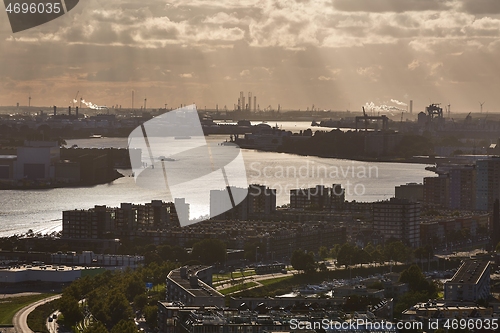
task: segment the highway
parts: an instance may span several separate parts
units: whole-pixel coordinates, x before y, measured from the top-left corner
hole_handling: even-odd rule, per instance
[[[17,332],[18,333],[33,333],[33,331],[28,327],[27,320],[29,314],[37,307],[41,305],[61,297],[60,293],[59,295],[52,296],[36,302],[29,305],[22,309],[16,313],[13,319],[13,324]]]

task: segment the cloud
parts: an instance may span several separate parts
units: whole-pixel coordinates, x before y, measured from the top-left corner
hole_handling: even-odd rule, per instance
[[[496,0],[462,0],[462,10],[472,14],[482,14],[489,15],[500,14],[500,1]]]
[[[250,75],[250,71],[248,70],[244,70],[242,71],[241,71],[239,75],[243,77],[245,76],[249,76]]]
[[[408,69],[410,70],[414,70],[420,66],[420,62],[417,60],[413,60],[412,62],[408,64]]]
[[[372,0],[333,0],[333,4],[336,9],[344,11],[380,12],[394,12],[417,11],[440,10],[446,10],[450,8],[452,1],[446,0]]]
[[[180,74],[178,75],[182,78],[192,78],[193,76],[193,74],[191,73],[182,73],[184,74]]]

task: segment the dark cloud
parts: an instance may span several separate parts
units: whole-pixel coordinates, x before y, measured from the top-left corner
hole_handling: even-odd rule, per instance
[[[333,0],[333,4],[336,9],[344,11],[380,12],[397,12],[414,11],[437,10],[447,10],[451,5],[451,0]]]
[[[467,12],[473,14],[500,14],[500,0],[462,0],[462,9]]]

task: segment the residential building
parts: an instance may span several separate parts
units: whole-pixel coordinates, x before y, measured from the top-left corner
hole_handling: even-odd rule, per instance
[[[170,229],[180,227],[179,220],[176,209],[176,204],[169,202],[165,203],[160,200],[154,200],[150,203],[140,204],[122,203],[119,208],[112,208],[104,206],[99,206],[86,210],[72,210],[63,212],[63,237],[75,239],[95,239],[116,237],[131,238],[141,236],[141,233],[151,230],[157,231]],[[189,214],[189,206],[178,199],[176,199],[185,213]]]
[[[424,177],[424,194],[423,201],[425,205],[429,207],[440,208],[447,208],[449,204],[449,179],[447,175],[441,175],[438,177]]]
[[[486,301],[490,295],[490,262],[486,260],[475,260],[469,259],[464,261],[451,280],[445,282],[444,289],[444,297],[445,301],[465,301],[476,302],[481,299]]]
[[[395,188],[395,198],[408,200],[414,202],[422,202],[424,197],[424,186],[423,184],[411,183],[406,183],[408,184],[397,186]]]
[[[467,166],[455,167],[449,170],[449,208],[456,210],[466,210],[473,211],[476,207],[476,175],[475,166],[471,165]]]
[[[476,163],[476,175],[477,179],[476,184],[476,209],[482,211],[491,211],[493,208],[493,204],[495,200],[500,198],[500,157],[493,157],[488,159],[478,160]]]
[[[84,239],[98,239],[107,238],[113,228],[115,214],[112,208],[96,205],[95,207],[87,210],[79,210],[63,211],[63,225],[62,236],[63,238]]]
[[[404,311],[403,310],[402,316],[403,320],[414,320],[422,322],[426,322],[430,319],[438,321],[440,326],[448,319],[453,319],[460,318],[477,320],[480,318],[491,318],[493,313],[493,309],[489,307],[487,308],[474,303],[441,301],[431,301],[427,302],[419,303]]]
[[[255,219],[267,219],[276,212],[276,190],[262,185],[252,184],[246,189],[234,187],[230,187],[222,190],[210,190],[210,215],[212,218],[223,219],[242,220]]]
[[[344,208],[345,196],[345,191],[340,184],[333,184],[331,188],[320,185],[315,186],[317,187],[302,189],[294,189],[290,190],[290,208],[298,210],[316,210],[320,211],[327,210],[340,210]]]
[[[373,204],[373,230],[385,236],[385,241],[391,238],[401,241],[406,244],[413,247],[418,247],[420,244],[420,204],[406,200],[392,198],[388,201],[381,201]]]
[[[180,268],[173,270],[167,275],[166,284],[166,302],[180,302],[187,306],[213,306],[224,307],[225,303],[224,296],[212,287],[212,266],[185,266]]]

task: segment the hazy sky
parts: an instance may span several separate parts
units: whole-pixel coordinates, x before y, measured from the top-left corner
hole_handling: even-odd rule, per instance
[[[314,105],[322,109],[357,110],[367,102],[396,105],[390,99],[406,102],[414,100],[414,111],[421,111],[429,102],[451,104],[452,112],[480,111],[479,102],[486,101],[483,111],[500,111],[500,0],[183,0],[81,0],[78,6],[66,15],[44,25],[12,35],[5,12],[0,13],[0,105],[27,105],[29,92],[32,97],[32,104],[68,106],[78,90],[83,98],[97,104],[131,106],[131,91],[135,90],[135,107],[142,105],[146,96],[148,107],[173,106],[195,102],[198,107],[233,106],[242,90],[256,95],[261,108],[280,103],[283,108],[305,109]]]

